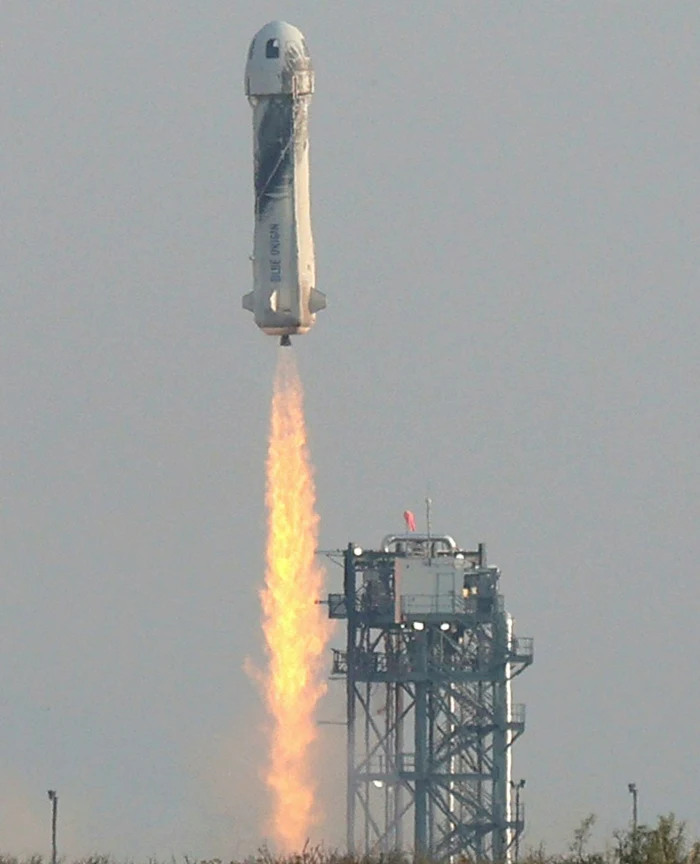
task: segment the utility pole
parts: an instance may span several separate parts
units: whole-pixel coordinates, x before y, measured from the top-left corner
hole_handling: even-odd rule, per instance
[[[636,835],[638,827],[638,791],[636,783],[628,783],[628,790],[632,797],[632,821],[633,833]]]
[[[516,825],[515,842],[515,864],[519,863],[520,841],[521,830],[520,821],[521,808],[520,805],[520,798],[521,790],[525,787],[526,779],[520,779],[517,783],[511,780],[510,783],[511,788],[515,790],[515,800],[516,808],[515,821]]]
[[[632,815],[633,847],[636,853],[638,836],[638,791],[636,783],[628,783],[628,790],[632,797]]]
[[[56,790],[48,790],[48,797],[52,805],[52,826],[51,831],[52,847],[51,864],[57,864],[57,823],[58,795]]]

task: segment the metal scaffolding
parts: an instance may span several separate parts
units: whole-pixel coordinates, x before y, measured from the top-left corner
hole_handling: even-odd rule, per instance
[[[343,593],[329,595],[329,617],[348,620],[346,650],[334,650],[332,677],[345,679],[347,704],[347,844],[350,854],[376,855],[396,850],[410,851],[440,861],[455,861],[463,855],[472,860],[508,861],[524,826],[523,808],[512,814],[511,752],[513,743],[524,732],[525,708],[511,703],[511,680],[533,661],[532,639],[517,639],[498,588],[499,570],[487,566],[484,544],[475,551],[462,551],[451,537],[412,533],[385,537],[380,550],[364,550],[351,544],[343,552],[325,553],[342,561],[344,573]]]

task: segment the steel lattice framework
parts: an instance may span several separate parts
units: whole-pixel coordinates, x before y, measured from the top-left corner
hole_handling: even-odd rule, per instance
[[[483,543],[475,552],[460,550],[451,538],[411,534],[386,537],[379,552],[349,546],[344,552],[325,553],[343,560],[344,593],[329,595],[329,616],[348,620],[346,649],[334,651],[332,677],[345,679],[347,700],[347,843],[349,852],[374,855],[395,850],[410,850],[442,862],[465,856],[472,860],[506,861],[524,825],[523,811],[512,814],[511,748],[524,729],[524,707],[511,704],[511,680],[533,661],[532,639],[517,639],[498,588],[499,570],[487,566]]]

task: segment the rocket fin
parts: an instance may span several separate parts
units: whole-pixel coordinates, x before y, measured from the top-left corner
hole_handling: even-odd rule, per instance
[[[242,305],[243,309],[252,312],[254,311],[253,304],[254,292],[250,291],[242,297]]]
[[[322,292],[312,287],[310,294],[309,301],[309,309],[310,313],[314,314],[326,308],[326,295]]]

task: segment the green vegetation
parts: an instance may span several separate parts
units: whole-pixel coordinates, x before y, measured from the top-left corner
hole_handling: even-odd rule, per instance
[[[635,831],[629,830],[615,833],[602,850],[590,851],[591,837],[596,818],[592,815],[586,817],[575,831],[567,852],[563,854],[549,854],[544,847],[523,850],[519,864],[700,864],[700,841],[691,841],[687,836],[685,823],[679,821],[671,814],[660,818],[654,827],[642,825]],[[411,864],[411,856],[394,853],[369,859],[355,857],[320,846],[309,846],[298,855],[276,856],[266,848],[238,863],[228,858],[198,859],[186,856],[179,862],[176,858],[162,863],[150,858],[145,864]],[[59,864],[137,864],[137,862],[120,862],[111,855],[94,854],[71,862],[64,858],[59,858]],[[0,854],[0,864],[49,864],[49,859],[36,855],[23,858]],[[459,864],[480,864],[465,859]],[[427,860],[419,864],[431,864]]]
[[[587,816],[575,831],[567,854],[548,854],[543,847],[529,851],[520,857],[520,864],[700,864],[700,842],[688,840],[685,824],[676,820],[674,814],[659,817],[657,825],[653,827],[641,825],[634,831],[616,832],[601,851],[590,851],[592,829],[595,823],[595,815]]]

